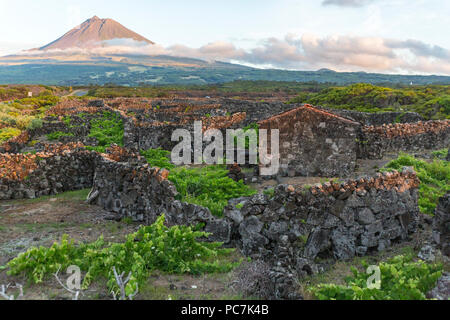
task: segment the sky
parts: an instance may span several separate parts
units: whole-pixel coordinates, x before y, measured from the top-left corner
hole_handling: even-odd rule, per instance
[[[111,18],[156,43],[153,47],[142,47],[143,44],[113,43],[114,50],[124,50],[125,46],[144,54],[166,54],[232,62],[264,68],[280,68],[294,70],[314,70],[325,68],[341,71],[359,71],[410,74],[439,74],[450,75],[450,1],[446,0],[233,0],[222,1],[202,0],[168,0],[162,1],[124,0],[76,0],[38,0],[0,0],[0,56],[45,45],[94,15],[103,18]]]

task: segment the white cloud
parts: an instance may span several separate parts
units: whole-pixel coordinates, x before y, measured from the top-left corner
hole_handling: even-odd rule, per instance
[[[272,67],[299,70],[314,70],[322,68],[328,68],[338,71],[360,71],[394,73],[450,74],[450,51],[440,46],[432,45],[416,40],[407,40],[387,39],[380,37],[364,37],[337,35],[322,37],[310,33],[306,33],[301,36],[289,34],[282,38],[270,37],[259,42],[257,46],[247,50],[240,48],[229,42],[215,42],[196,48],[178,44],[166,47],[157,44],[153,45],[128,39],[116,39],[103,42],[102,46],[92,49],[81,49],[77,48],[62,50],[50,50],[45,53],[51,55],[74,54],[95,54],[99,55],[112,54],[165,55],[195,58],[206,60],[217,60],[229,62],[237,62],[253,66]],[[29,55],[41,55],[42,51],[24,52]]]
[[[361,7],[365,5],[369,4],[375,0],[323,0],[321,4],[325,6],[330,5],[334,5],[344,7]]]

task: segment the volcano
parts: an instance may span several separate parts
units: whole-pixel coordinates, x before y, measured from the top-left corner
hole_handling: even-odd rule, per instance
[[[98,47],[105,41],[116,39],[130,39],[149,44],[153,44],[155,43],[142,36],[128,29],[113,19],[101,19],[95,16],[84,22],[80,25],[72,29],[56,40],[38,49],[44,51],[54,49],[58,49],[79,48],[86,49]]]

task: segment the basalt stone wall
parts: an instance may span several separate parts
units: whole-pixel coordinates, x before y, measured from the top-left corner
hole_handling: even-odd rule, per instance
[[[412,112],[389,112],[375,113],[361,112],[349,110],[337,109],[323,108],[324,110],[360,123],[366,126],[380,126],[384,124],[403,123],[412,123],[425,120],[418,113]]]
[[[154,222],[160,214],[165,214],[167,225],[195,225],[199,223],[205,223],[205,231],[214,233],[208,240],[230,242],[231,227],[228,221],[214,217],[207,208],[179,201],[175,199],[178,194],[173,183],[167,180],[169,173],[166,169],[152,168],[147,165],[138,165],[126,162],[117,162],[106,159],[102,159],[97,165],[92,190],[87,200],[117,214],[117,218],[130,217],[136,221],[140,221],[150,224]]]
[[[313,107],[308,105],[300,107],[259,122],[259,128],[270,130],[279,129],[279,149],[281,174],[292,176],[347,176],[353,172],[356,164],[360,124]]]
[[[286,104],[282,102],[258,102],[242,100],[228,99],[221,100],[222,108],[231,113],[245,112],[247,115],[246,119],[242,122],[242,128],[252,123],[256,123],[262,120],[267,119],[276,115],[293,109],[299,107],[299,104]]]
[[[441,249],[443,254],[450,257],[450,192],[449,192],[440,198],[437,206],[435,210],[435,214],[433,218],[433,238],[435,242]]]
[[[193,123],[190,125],[183,125],[155,124],[146,123],[137,125],[133,119],[129,118],[124,120],[124,144],[126,147],[138,150],[143,149],[143,150],[161,148],[166,150],[170,150],[179,142],[172,142],[171,139],[173,131],[177,129],[187,129],[192,135],[193,129]]]
[[[155,148],[162,148],[170,151],[177,143],[170,141],[173,131],[180,128],[189,130],[192,134],[194,121],[202,121],[206,125],[205,130],[211,128],[225,129],[228,128],[232,129],[243,128],[248,125],[273,116],[280,113],[294,108],[299,105],[288,105],[281,102],[273,102],[269,103],[225,99],[217,101],[215,99],[209,109],[204,106],[198,105],[188,106],[181,108],[177,105],[168,105],[162,106],[156,111],[150,111],[147,109],[130,109],[135,113],[134,118],[129,118],[124,120],[124,144],[128,147],[144,149]],[[152,102],[152,106],[155,107],[155,102]]]
[[[419,181],[412,169],[405,167],[401,173],[395,171],[355,180],[349,180],[343,183],[329,182],[308,188],[279,185],[271,199],[262,193],[251,197],[231,200],[224,213],[225,217],[232,222],[232,242],[247,256],[265,261],[272,265],[272,272],[274,276],[277,298],[286,298],[293,297],[295,278],[317,272],[319,266],[313,261],[318,257],[323,258],[350,259],[357,255],[364,255],[373,250],[384,250],[394,242],[406,239],[409,233],[415,230],[419,212],[417,202]]]
[[[11,154],[0,154],[0,161],[2,164],[2,174],[0,180],[0,200],[32,198],[91,187],[93,180],[95,164],[99,156],[97,153],[88,151],[84,149],[75,149],[75,150],[64,152],[60,154],[48,153],[38,153],[35,155]]]
[[[366,126],[362,128],[362,133],[359,141],[358,158],[378,159],[383,157],[386,152],[401,151],[411,152],[426,149],[436,149],[448,147],[450,144],[450,120],[438,120],[432,121],[400,124],[394,124],[379,126]]]

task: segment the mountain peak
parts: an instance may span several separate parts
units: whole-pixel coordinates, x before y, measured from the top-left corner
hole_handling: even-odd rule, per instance
[[[95,15],[93,17],[87,20],[80,25],[72,29],[56,40],[38,49],[41,50],[59,49],[80,48],[84,49],[91,48],[100,47],[104,41],[115,39],[131,39],[136,41],[145,42],[149,44],[153,44],[155,43],[142,36],[128,29],[113,19],[101,19]]]

